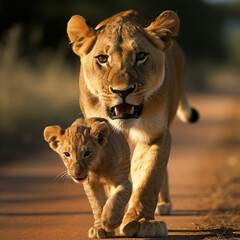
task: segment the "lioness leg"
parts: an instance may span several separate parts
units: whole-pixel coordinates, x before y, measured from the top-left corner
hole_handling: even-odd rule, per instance
[[[155,212],[155,214],[160,215],[170,215],[172,211],[172,209],[169,192],[168,175],[168,173],[166,169],[166,173],[163,179],[163,180],[158,197],[158,201],[157,206]]]
[[[158,195],[164,176],[168,160],[171,142],[171,137],[169,132],[167,131],[161,138],[151,144],[138,143],[135,148],[131,164],[131,175],[133,183],[133,192],[130,199],[128,211],[125,215],[120,228],[121,233],[129,237],[163,237],[167,235],[167,227],[165,223],[160,221],[154,221],[154,213],[158,199]]]

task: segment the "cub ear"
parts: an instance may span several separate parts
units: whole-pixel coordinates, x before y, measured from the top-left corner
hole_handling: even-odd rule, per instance
[[[177,34],[178,33],[180,24],[179,19],[176,13],[172,11],[168,10],[160,14],[156,19],[156,20],[151,23],[145,30],[149,32],[153,37],[160,39],[163,43],[163,51],[165,51],[171,47],[173,40],[173,39]]]
[[[44,133],[43,133],[45,141],[48,142],[50,147],[55,151],[58,146],[60,139],[60,137],[64,134],[64,130],[59,126],[49,126],[44,129]]]
[[[93,123],[91,127],[90,134],[95,138],[96,138],[98,143],[102,146],[106,144],[108,135],[109,135],[110,131],[109,127],[107,123],[103,122],[102,122],[97,121]]]
[[[71,43],[73,43],[73,44],[72,48],[75,53],[76,54],[80,56],[81,54],[79,51],[80,49],[86,41],[91,39],[93,41],[89,41],[87,45],[83,50],[84,52],[89,51],[89,49],[95,41],[96,36],[95,34],[95,30],[87,24],[85,18],[79,15],[76,15],[72,16],[67,25],[67,33]]]

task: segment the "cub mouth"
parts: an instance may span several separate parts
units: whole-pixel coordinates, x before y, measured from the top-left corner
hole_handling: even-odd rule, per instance
[[[124,119],[139,118],[141,115],[143,108],[143,104],[136,106],[137,105],[133,105],[126,103],[122,103],[120,104],[115,106],[107,109],[108,114],[110,118],[110,119],[114,120],[115,119]]]
[[[74,181],[81,182],[85,180],[88,176],[88,175],[84,176],[75,176],[73,177]]]

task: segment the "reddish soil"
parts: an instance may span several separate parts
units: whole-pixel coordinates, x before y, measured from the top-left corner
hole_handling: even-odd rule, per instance
[[[169,216],[155,217],[159,219],[166,221],[169,229],[169,235],[166,239],[230,239],[240,239],[240,107],[240,97],[234,96],[198,95],[190,97],[192,105],[196,107],[201,114],[201,121],[193,125],[186,125],[177,120],[173,125],[172,131],[173,143],[169,164],[170,189],[173,206],[173,214]],[[87,239],[87,232],[93,221],[90,207],[81,185],[61,180],[57,181],[55,177],[65,170],[63,165],[57,155],[49,149],[47,144],[42,151],[27,155],[8,164],[0,167],[0,240],[7,240],[43,240],[68,240]]]

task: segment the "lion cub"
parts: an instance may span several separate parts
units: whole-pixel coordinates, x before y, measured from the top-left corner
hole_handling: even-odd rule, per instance
[[[48,142],[50,147],[60,155],[67,169],[67,172],[76,183],[82,183],[87,196],[92,208],[94,216],[94,227],[91,227],[88,232],[89,238],[98,238],[115,237],[114,229],[120,225],[123,217],[125,208],[131,194],[132,188],[128,178],[130,166],[130,156],[128,144],[124,136],[120,133],[115,133],[105,119],[97,118],[85,119],[79,118],[68,128],[64,130],[59,126],[49,126],[44,129],[44,139]]]

